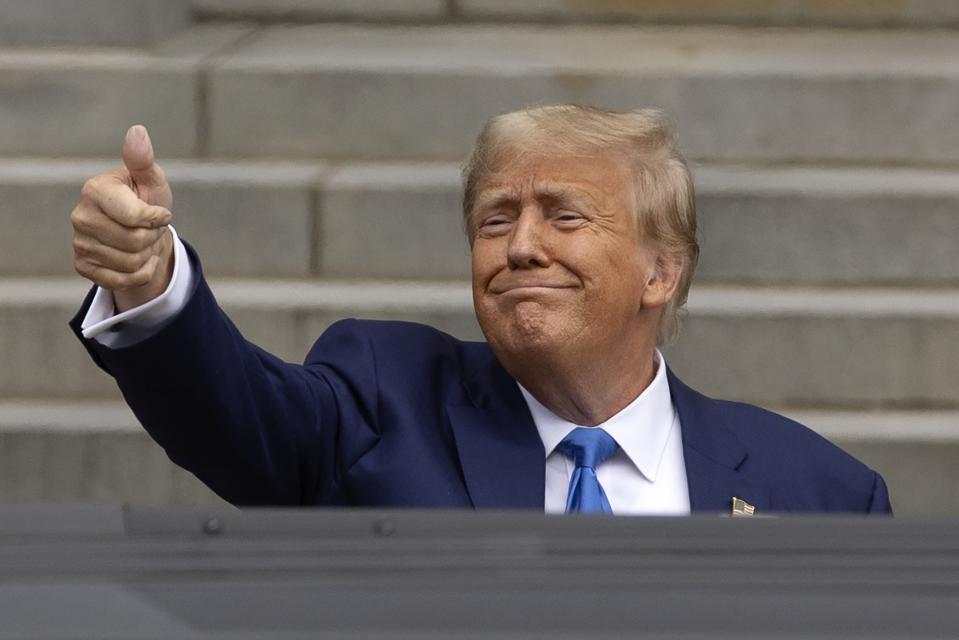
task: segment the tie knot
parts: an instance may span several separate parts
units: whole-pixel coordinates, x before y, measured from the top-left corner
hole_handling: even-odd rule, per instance
[[[614,438],[601,428],[591,428],[577,427],[568,434],[559,444],[557,448],[564,454],[573,459],[576,467],[586,467],[594,469],[612,455],[617,450],[618,445]]]

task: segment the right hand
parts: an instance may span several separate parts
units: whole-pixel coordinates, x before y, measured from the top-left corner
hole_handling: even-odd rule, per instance
[[[123,167],[91,178],[84,184],[79,201],[70,217],[74,232],[75,269],[82,276],[113,293],[116,311],[122,312],[148,302],[163,293],[169,285],[173,268],[173,239],[167,228],[172,220],[172,192],[163,172],[156,162],[152,145],[147,130],[140,124],[128,129],[123,146]]]

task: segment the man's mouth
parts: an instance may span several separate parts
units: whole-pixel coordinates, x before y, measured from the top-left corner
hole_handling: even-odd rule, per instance
[[[571,285],[557,283],[539,282],[519,282],[505,285],[498,285],[491,288],[492,293],[497,294],[525,294],[548,293],[572,288]]]

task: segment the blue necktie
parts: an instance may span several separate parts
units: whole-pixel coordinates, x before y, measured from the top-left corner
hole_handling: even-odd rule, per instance
[[[556,447],[575,462],[575,469],[570,481],[566,510],[567,513],[613,513],[603,489],[598,480],[595,469],[618,449],[618,445],[613,437],[601,428],[590,428],[578,427],[570,432]]]

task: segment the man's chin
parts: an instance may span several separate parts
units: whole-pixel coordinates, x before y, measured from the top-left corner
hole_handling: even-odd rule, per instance
[[[516,353],[561,348],[566,341],[563,337],[569,334],[569,322],[563,320],[567,315],[538,301],[524,300],[504,308],[500,307],[495,309],[495,313],[478,315],[481,325],[489,343],[496,349]]]
[[[556,354],[560,352],[566,342],[559,333],[547,324],[527,322],[516,322],[498,332],[489,341],[496,351],[503,351],[501,355],[512,359],[521,358],[538,357],[545,354]]]

